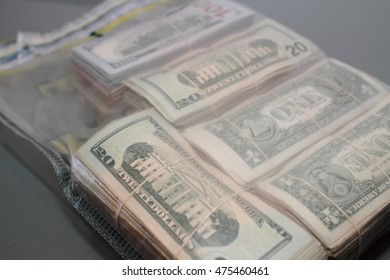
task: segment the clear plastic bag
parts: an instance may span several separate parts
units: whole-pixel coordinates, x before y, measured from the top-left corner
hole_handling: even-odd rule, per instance
[[[20,134],[28,138],[50,158],[68,198],[87,220],[126,258],[139,258],[133,247],[145,258],[180,259],[217,258],[304,258],[351,258],[359,256],[385,229],[389,213],[389,200],[387,150],[367,150],[364,145],[369,137],[379,147],[387,147],[387,114],[382,112],[388,103],[388,86],[349,66],[329,58],[313,43],[279,23],[232,1],[210,0],[168,5],[146,12],[106,35],[74,47],[56,51],[0,74],[0,107],[2,120]],[[294,174],[325,147],[329,147],[325,155],[317,159],[317,172]],[[362,159],[362,155],[366,156],[360,173],[351,172],[352,160]],[[378,127],[355,132],[372,118],[377,118]],[[343,149],[356,155],[345,160]]]

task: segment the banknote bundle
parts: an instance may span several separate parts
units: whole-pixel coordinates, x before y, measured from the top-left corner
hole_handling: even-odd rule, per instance
[[[390,99],[386,99],[375,107],[350,123],[337,133],[323,139],[315,144],[293,160],[281,171],[276,175],[266,180],[257,181],[254,192],[266,198],[274,204],[286,210],[297,220],[312,232],[324,245],[330,255],[336,258],[352,258],[358,256],[360,252],[365,250],[372,240],[389,228],[390,198],[390,106]]]
[[[336,131],[342,126],[353,120],[386,96],[387,92],[380,83],[358,71],[346,65],[334,60],[324,62],[302,74],[297,78],[291,79],[263,95],[254,96],[218,117],[187,128],[184,132],[186,139],[209,160],[213,162],[243,186],[249,184],[257,179],[266,177],[276,172],[290,159],[308,147]]]
[[[141,248],[145,258],[184,259],[321,259],[327,257],[320,243],[293,221],[243,189],[228,177],[200,159],[176,129],[165,120],[152,108],[111,123],[92,137],[75,153],[72,164],[74,179],[84,192],[101,207],[119,231]]]
[[[9,123],[41,149],[55,155],[52,161],[68,196],[77,209],[82,199],[104,218],[105,237],[116,229],[120,235],[108,239],[122,238],[137,249],[145,259],[293,259],[356,258],[389,228],[390,175],[390,106],[389,87],[370,76],[339,61],[328,58],[314,43],[283,25],[231,0],[147,0],[141,1],[117,0],[111,3],[106,2],[92,14],[46,37],[26,33],[25,40],[39,55],[30,62],[0,74],[0,120]],[[75,38],[96,26],[103,28],[96,39],[89,38],[77,45],[50,52],[65,42],[75,44]],[[19,52],[12,44],[0,45],[0,62]],[[122,15],[120,19],[111,19],[116,14]],[[114,25],[119,27],[106,34]]]
[[[254,14],[252,10],[233,2],[226,0],[198,0],[186,5],[181,5],[179,9],[166,16],[148,20],[137,25],[133,25],[108,37],[104,37],[76,47],[72,52],[75,63],[98,82],[107,87],[119,84],[131,74],[155,65],[160,62],[171,60],[181,53],[213,40],[217,37],[222,37],[226,34],[245,25],[249,24]]]
[[[169,121],[177,125],[187,125],[203,118],[215,117],[249,95],[255,93],[259,94],[280,83],[281,77],[290,75],[301,71],[322,55],[321,51],[311,42],[271,19],[262,19],[241,33],[225,39],[208,48],[187,53],[184,57],[179,58],[171,63],[156,68],[151,71],[132,76],[123,82],[130,87],[129,88],[148,99]]]

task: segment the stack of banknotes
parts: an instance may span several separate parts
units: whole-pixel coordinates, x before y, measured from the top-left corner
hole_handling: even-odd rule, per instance
[[[387,99],[352,121],[335,134],[325,137],[307,149],[292,161],[282,170],[270,178],[256,182],[254,192],[287,211],[293,217],[307,228],[320,240],[330,254],[337,258],[349,258],[358,256],[378,234],[389,229],[390,169],[390,99]]]
[[[135,24],[116,33],[111,36],[106,36],[99,40],[95,40],[77,47],[73,49],[72,54],[73,60],[78,67],[98,83],[108,88],[115,87],[131,75],[149,67],[155,67],[158,63],[174,59],[180,54],[223,36],[229,33],[234,29],[239,29],[250,23],[254,15],[253,11],[237,3],[226,0],[193,1],[187,5],[178,5],[169,13],[165,13],[153,19]]]
[[[341,62],[327,58],[315,44],[277,22],[229,1],[196,1],[159,22],[153,21],[77,47],[72,52],[77,68],[105,87],[119,86],[124,92],[122,102],[133,103],[139,98],[147,100],[152,108],[130,115],[111,123],[92,136],[72,157],[72,169],[77,187],[99,206],[117,229],[152,258],[204,259],[313,258],[356,258],[388,227],[390,188],[390,133],[388,125],[390,118],[385,109],[390,108],[388,87],[373,78]]]
[[[201,119],[207,119],[218,116],[228,108],[235,107],[238,103],[254,93],[261,94],[280,83],[282,79],[290,75],[304,70],[308,65],[323,55],[322,53],[313,43],[276,22],[269,19],[262,19],[255,22],[243,32],[227,37],[215,44],[203,49],[192,51],[172,62],[143,73],[134,75],[124,81],[129,88],[148,99],[160,112],[167,119],[176,125],[186,126]]]
[[[390,132],[388,124],[390,120],[389,101],[386,97],[389,93],[381,84],[360,72],[337,61],[331,61],[320,65],[264,95],[254,97],[246,101],[219,117],[185,129],[184,136],[205,157],[212,162],[242,186],[248,186],[259,196],[266,199],[275,207],[285,209],[293,218],[306,226],[324,245],[334,258],[352,258],[358,256],[369,239],[377,236],[371,232],[382,229],[388,217],[390,193],[390,165],[388,161],[390,154],[389,146]],[[379,102],[380,106],[367,111]]]
[[[202,0],[186,1],[143,1],[149,5],[155,2],[164,2],[152,13],[146,13],[111,33],[78,45],[70,51],[64,50],[45,56],[17,72],[0,76],[0,112],[28,134],[34,135],[40,144],[67,158],[74,189],[95,206],[118,232],[140,251],[144,258],[163,259],[341,259],[356,258],[390,227],[390,99],[388,86],[360,71],[339,61],[328,58],[314,43],[279,23],[235,2],[228,0]]]
[[[358,71],[336,61],[329,61],[314,67],[309,71],[266,94],[255,96],[219,118],[189,127],[182,134],[153,109],[134,114],[112,123],[96,134],[78,150],[73,159],[73,172],[79,187],[106,212],[115,226],[152,258],[237,259],[274,258],[279,259],[324,258],[324,251],[314,240],[320,241],[328,257],[340,259],[356,258],[389,226],[390,176],[390,99],[386,97],[388,91],[380,83]],[[308,238],[309,231],[315,239]],[[197,148],[197,153],[188,143]]]
[[[175,128],[153,109],[149,109],[114,122],[93,136],[76,153],[72,163],[72,170],[78,185],[91,198],[96,201],[121,233],[136,245],[146,258],[193,259],[321,259],[326,257],[325,251],[316,239],[292,220],[241,187],[225,174],[208,164],[199,157]]]
[[[246,7],[227,0],[193,1],[177,1],[170,0],[165,3],[165,9],[159,9],[159,13],[155,12],[153,17],[149,15],[146,21],[131,22],[120,31],[86,43],[74,48],[71,53],[75,71],[98,89],[102,98],[112,104],[124,98],[131,101],[133,94],[121,82],[138,72],[151,68],[155,68],[158,64],[177,58],[180,54],[196,48],[225,35],[229,33],[234,29],[239,29],[249,24],[253,20],[254,12]]]
[[[388,91],[381,85],[373,79],[354,69],[338,61],[331,60],[319,63],[307,71],[294,78],[283,83],[264,94],[257,94],[244,101],[217,117],[186,128],[183,134],[194,147],[228,174],[241,185],[248,185],[259,179],[267,177],[280,170],[287,161],[303,151],[303,150],[327,136],[336,132],[341,127],[364,113],[368,109],[388,95]]]

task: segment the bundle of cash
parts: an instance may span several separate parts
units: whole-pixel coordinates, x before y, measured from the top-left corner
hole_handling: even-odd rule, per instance
[[[107,88],[103,86],[97,81],[87,74],[84,71],[73,64],[72,68],[77,76],[78,73],[78,81],[74,84],[80,88],[80,93],[84,95],[89,102],[94,105],[100,114],[102,119],[106,119],[113,115],[119,115],[118,113],[128,109],[133,110],[143,110],[152,106],[145,98],[137,94],[125,87],[118,85]]]
[[[70,65],[76,74],[77,73],[84,81],[84,82],[97,90],[97,94],[101,100],[104,100],[105,105],[109,106],[113,104],[113,103],[120,102],[123,98],[125,96],[125,92],[130,91],[127,88],[120,85],[113,85],[108,87],[104,86],[78,66],[74,64]],[[130,95],[132,95],[131,92]]]
[[[131,92],[125,93],[125,97],[126,96],[131,99],[129,102],[124,102],[120,99],[113,99],[109,96],[103,94],[101,93],[105,91],[101,91],[93,86],[87,81],[73,74],[72,77],[73,78],[71,82],[83,97],[95,108],[97,113],[96,120],[106,120],[110,118],[119,116],[124,115],[124,111],[134,110],[135,111],[140,111],[149,108],[153,106],[144,98],[136,94]]]
[[[142,252],[144,258],[179,259],[303,259],[352,258],[358,256],[384,231],[389,228],[390,175],[390,103],[389,90],[383,84],[358,70],[335,60],[328,59],[315,44],[282,25],[230,0],[117,0],[108,1],[84,18],[46,35],[21,34],[23,49],[15,48],[17,42],[0,45],[0,68],[9,66],[40,54],[46,55],[0,76],[0,112],[27,135],[46,148],[62,155],[68,165],[76,192],[86,197],[128,241]],[[103,25],[108,29],[118,24],[114,18],[127,13],[133,21],[115,32],[73,48],[70,57],[67,49],[46,54]],[[154,10],[139,16],[145,8]]]
[[[169,64],[158,67],[154,70],[130,77],[124,83],[137,93],[147,98],[160,112],[167,119],[176,125],[187,125],[202,118],[214,117],[253,93],[263,93],[280,82],[278,78],[302,71],[306,66],[320,57],[322,53],[314,44],[271,19],[265,19],[256,23],[250,28],[240,34],[227,38],[208,48],[192,52]]]
[[[352,258],[357,256],[380,234],[389,229],[390,198],[390,100],[389,98],[346,126],[336,134],[324,139],[305,151],[298,157],[293,160],[277,175],[266,180],[258,181],[253,191],[268,200],[278,208],[282,208],[314,234],[322,243],[327,250],[329,255],[336,258]]]
[[[200,159],[177,130],[166,121],[153,108],[130,116],[111,123],[88,140],[75,154],[72,161],[72,169],[78,187],[100,206],[122,234],[136,246],[145,248],[145,258],[184,259],[322,259],[326,257],[323,247],[309,234],[293,221],[240,187],[226,176]]]
[[[211,161],[215,163],[241,185],[249,184],[257,179],[266,177],[276,172],[290,159],[300,152],[338,129],[350,121],[359,116],[383,98],[387,92],[378,82],[363,73],[337,61],[325,61],[296,78],[291,80],[264,95],[257,95],[242,103],[217,118],[190,127],[185,130],[184,135],[190,143]]]
[[[181,53],[222,36],[249,23],[254,15],[253,11],[236,3],[225,0],[196,0],[187,5],[182,5],[182,8],[166,16],[149,21],[145,21],[140,24],[121,31],[113,35],[89,42],[73,49],[72,53],[74,60],[84,71],[88,73],[103,85],[108,86],[119,84],[133,73],[150,66],[154,66],[159,62],[169,60]]]

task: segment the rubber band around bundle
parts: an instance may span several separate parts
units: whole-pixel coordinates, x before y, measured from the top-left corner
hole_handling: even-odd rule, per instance
[[[336,136],[339,139],[346,142],[347,143],[358,150],[366,155],[371,161],[385,176],[390,182],[390,178],[388,174],[382,169],[370,155],[370,154],[366,152],[362,149],[346,139],[345,138]]]
[[[356,230],[358,239],[358,245],[357,252],[355,257],[356,259],[360,256],[362,243],[362,238],[360,229],[358,227],[346,213],[340,207],[324,194],[307,182],[296,177],[287,174],[283,174],[283,175],[288,176],[295,179],[296,180],[303,182],[308,185],[311,189],[315,189],[317,193],[319,193],[329,201],[343,214],[344,214],[351,223]],[[345,142],[349,145],[353,147],[361,152],[366,155],[369,159],[385,176],[390,182],[390,178],[389,176],[376,162],[369,154],[359,147],[343,137],[339,136],[337,134],[333,136],[334,138],[339,139]]]
[[[214,103],[210,100],[210,98],[202,88],[201,88],[189,78],[181,73],[168,67],[164,66],[165,67],[161,67],[161,69],[169,71],[183,78],[189,82],[192,86],[199,90],[200,95],[202,95],[204,99],[209,106],[209,108],[211,108],[214,113],[214,117],[218,117],[218,112],[216,108]]]
[[[357,253],[356,258],[360,255],[362,240],[362,236],[361,232],[359,228],[355,223],[348,215],[344,210],[339,207],[336,203],[325,194],[323,193],[308,182],[297,177],[286,173],[282,173],[281,176],[285,176],[305,184],[312,190],[321,196],[326,200],[332,204],[336,209],[342,213],[355,229],[356,231],[357,236],[358,240]]]
[[[372,114],[369,109],[366,105],[366,103],[360,100],[354,95],[350,92],[344,89],[335,83],[334,83],[330,80],[324,78],[317,75],[311,75],[317,79],[329,84],[335,87],[341,91],[346,93],[347,94],[359,103],[359,107],[360,106],[366,111],[364,112],[372,115],[376,115],[377,114]],[[283,98],[279,95],[275,95],[277,98],[282,99],[286,101],[291,103],[302,112],[306,114],[316,125],[322,132],[324,129],[307,111],[302,108],[292,101],[287,99],[288,98]],[[324,136],[331,136],[331,134],[324,133]],[[297,87],[295,83],[294,82],[294,86]],[[380,117],[382,116],[377,116]]]
[[[357,224],[352,221],[352,220],[345,211],[340,208],[335,202],[312,185],[306,181],[293,176],[285,173],[280,175],[285,176],[292,178],[296,180],[304,183],[309,186],[312,190],[314,190],[322,196],[328,201],[332,203],[333,206],[339,211],[343,214],[356,230],[358,240],[358,244],[357,251],[355,258],[357,259],[360,256],[362,244],[362,235],[360,229]],[[349,145],[353,147],[366,155],[369,159],[388,179],[390,182],[390,178],[389,176],[377,163],[370,155],[359,147],[343,137],[340,136],[336,134],[331,136],[335,138],[335,139],[339,139],[345,142]],[[383,118],[389,121],[390,121],[389,119],[385,118]]]
[[[191,51],[193,48],[192,44],[190,43],[190,39],[182,32],[175,26],[175,24],[168,20],[166,17],[163,16],[159,18],[160,19],[156,21],[158,22],[162,22],[171,27],[178,36],[182,38],[183,42],[185,42],[187,50],[187,51]]]
[[[255,148],[259,151],[266,160],[266,161],[271,167],[274,173],[274,175],[277,171],[276,167],[274,165],[271,160],[267,156],[248,135],[247,136],[243,130],[238,127],[238,126],[228,119],[224,119],[224,121],[226,121],[238,130],[239,133],[246,139],[253,144]]]
[[[349,91],[346,90],[330,80],[331,79],[326,79],[317,75],[313,75],[316,79],[320,80],[329,84],[335,87],[341,91],[346,93],[355,100],[359,103],[360,103],[360,106],[362,106],[366,112],[369,110],[369,109],[363,101],[359,99]]]
[[[272,162],[254,141],[246,135],[244,131],[241,129],[235,124],[227,118],[223,120],[226,121],[237,129],[238,132],[245,138],[254,145],[254,146],[266,160],[269,164],[274,172],[275,174],[277,170]],[[255,78],[245,66],[235,57],[226,51],[222,51],[226,54],[232,58],[241,68],[246,73],[249,78],[249,79],[256,80]],[[257,91],[258,91],[258,84],[255,80],[255,82],[251,84],[254,84]]]
[[[376,162],[369,154],[351,142],[335,133],[334,135],[328,135],[341,140],[347,143],[356,149],[365,154],[374,165],[390,180],[389,176]],[[386,120],[390,122],[390,120],[384,117],[377,114],[373,114],[370,110],[369,111],[363,102],[355,97],[353,94],[348,91],[329,81],[318,76],[315,77],[331,84],[349,95],[359,102],[362,107],[366,110],[366,114],[370,114],[371,116],[375,116]],[[328,198],[328,199],[340,212],[344,214],[351,223],[356,230],[358,239],[358,244],[357,253],[355,258],[359,257],[361,250],[362,238],[360,230],[357,226],[341,208],[336,205],[333,201]],[[316,125],[321,129],[323,129],[318,122],[311,118]],[[310,188],[315,189],[312,185],[306,182],[303,182],[310,186]],[[295,178],[297,181],[303,181],[299,179]],[[290,175],[283,174],[283,175],[290,176]],[[320,193],[324,196],[326,195]],[[318,190],[315,191],[319,192]]]
[[[358,245],[357,249],[356,258],[360,255],[362,243],[362,238],[360,229],[358,227],[346,213],[332,200],[325,195],[326,194],[321,193],[321,195],[329,201],[343,214],[356,230],[358,241]],[[299,106],[294,102],[275,93],[275,97],[281,100],[291,103],[296,108],[308,116],[309,119],[315,123],[318,128],[327,136],[331,136],[324,132],[323,127],[305,110]],[[236,125],[228,119],[223,119],[228,122],[233,126],[249,141],[255,146],[260,153],[264,156],[271,166],[276,175],[277,172],[275,166],[271,163],[269,159],[259,147]],[[390,180],[389,176],[375,161],[370,155],[363,151],[367,155],[372,163]],[[341,137],[336,135],[332,135],[346,142],[352,146],[359,150],[362,150],[352,143]],[[390,121],[390,120],[382,116],[375,114],[371,114],[373,115]],[[349,95],[353,96],[352,94],[345,90],[338,87],[340,89],[345,92]],[[314,189],[318,192],[320,192],[311,185],[306,182],[304,183],[308,184],[312,189]],[[327,80],[323,79],[323,81],[328,82]],[[295,88],[298,85],[294,84]],[[361,100],[356,99],[361,103]],[[180,248],[182,249],[185,244]],[[366,112],[370,114],[370,111]],[[296,177],[295,179],[299,181]],[[332,85],[336,86],[335,84]]]
[[[336,134],[334,137],[343,141],[350,145],[361,152],[366,155],[369,159],[387,178],[390,182],[390,177],[387,172],[384,171],[377,163],[371,155],[365,151],[360,147],[354,144],[348,140],[343,137],[341,137]]]
[[[225,50],[223,50],[224,55],[225,54],[234,60],[239,66],[246,74],[251,81],[252,79],[252,85],[253,83],[256,92],[260,91],[258,87],[259,87],[259,85],[257,81],[256,82],[256,77],[243,65],[241,61],[231,54]]]
[[[332,135],[327,135],[341,140],[347,143],[356,149],[367,155],[370,160],[390,181],[390,177],[389,176],[376,162],[371,156],[360,148],[344,138],[336,134]],[[360,254],[362,241],[360,229],[353,222],[353,226],[357,229],[358,241],[358,245],[356,259]],[[327,200],[331,201],[334,206],[346,216],[348,220],[352,223],[352,221],[347,214],[332,201],[329,199]],[[311,118],[314,123],[321,129],[323,129],[319,123],[312,118]],[[338,87],[340,89],[350,95],[353,96],[352,94],[345,90]],[[366,113],[372,115],[368,109]],[[363,103],[359,100],[358,100],[361,104]],[[299,181],[299,180],[300,179],[296,178],[295,179]],[[336,85],[332,83],[332,85],[336,86]],[[362,108],[366,109],[366,106]],[[311,188],[313,187],[309,184]],[[304,183],[308,184],[307,182]]]
[[[372,113],[371,111],[366,112],[372,116],[383,119],[384,120],[390,122],[390,119],[389,119],[384,116],[380,115],[376,113]]]
[[[323,127],[319,124],[317,120],[315,120],[313,116],[308,112],[308,109],[303,108],[293,101],[288,99],[288,98],[283,97],[283,98],[279,95],[277,95],[277,98],[289,102],[294,105],[294,107],[300,111],[309,118],[307,119],[310,120],[319,128],[319,129],[325,138],[326,136],[327,138],[328,134]],[[298,88],[295,82],[294,85],[296,92],[298,92]]]
[[[263,156],[271,167],[275,175],[277,172],[277,170],[275,166],[272,162],[266,155],[260,147],[247,135],[238,126],[228,119],[227,118],[223,120],[226,121],[236,128],[241,135],[246,139],[253,144],[253,145]],[[304,114],[308,116],[308,118],[312,120],[320,129],[324,136],[328,136],[327,134],[319,123],[307,112],[302,108],[292,101],[277,94],[277,91],[273,90],[272,93],[274,93],[274,97],[292,104],[293,106]],[[226,51],[221,51],[223,52],[232,58],[241,68],[247,75],[250,79],[254,80],[255,81],[251,84],[254,84],[257,92],[259,92],[260,91],[258,87],[259,85],[256,80],[255,76],[247,69],[242,64],[239,60],[232,55]],[[298,91],[296,85],[294,82],[294,86],[297,92]]]
[[[227,198],[219,204],[213,209],[209,212],[209,214],[205,216],[202,220],[186,238],[184,239],[177,252],[173,255],[173,259],[175,260],[179,257],[178,256],[180,253],[191,239],[192,237],[203,224],[207,221],[209,217],[224,205],[232,200],[233,197],[247,191],[248,186],[247,186],[232,194]]]
[[[278,170],[272,162],[272,160],[266,156],[266,155],[262,149],[238,126],[228,119],[226,118],[227,119],[222,119],[227,122],[237,129],[238,132],[247,140],[252,143],[252,144],[263,156],[271,167],[274,173],[272,174],[277,174]],[[280,100],[285,101],[292,104],[296,109],[300,111],[308,117],[312,122],[316,124],[316,126],[320,128],[320,130],[326,138],[328,135],[324,130],[320,124],[307,112],[302,108],[292,101],[286,98],[282,98],[281,96],[276,94],[274,91],[275,95],[271,95],[274,97]]]
[[[287,98],[281,96],[277,94],[277,91],[273,90],[271,91],[273,94],[272,96],[280,100],[284,101],[293,105],[296,109],[300,111],[304,114],[316,124],[320,129],[320,131],[325,135],[323,136],[328,136],[327,134],[319,123],[307,112],[302,108],[292,101]],[[277,170],[272,162],[251,138],[235,124],[227,118],[223,120],[226,121],[236,128],[242,136],[254,145],[255,148],[265,157],[267,161],[270,165],[275,175],[277,172]],[[247,74],[251,79],[255,79],[255,77],[237,60],[232,56],[231,56],[240,66]],[[298,89],[295,83],[294,82],[294,88],[298,93]],[[257,90],[258,90],[258,85],[255,81],[253,84],[254,84]],[[229,53],[226,54],[230,55]]]
[[[191,157],[183,158],[167,165],[166,165],[159,169],[154,172],[146,178],[145,178],[143,182],[137,184],[136,188],[132,190],[129,194],[126,199],[121,202],[115,212],[114,220],[114,224],[117,231],[119,232],[119,229],[118,222],[120,214],[124,206],[130,198],[132,198],[135,193],[147,182],[159,173],[173,166],[183,162],[185,161],[189,161],[200,157],[198,156],[193,156],[195,157]]]

